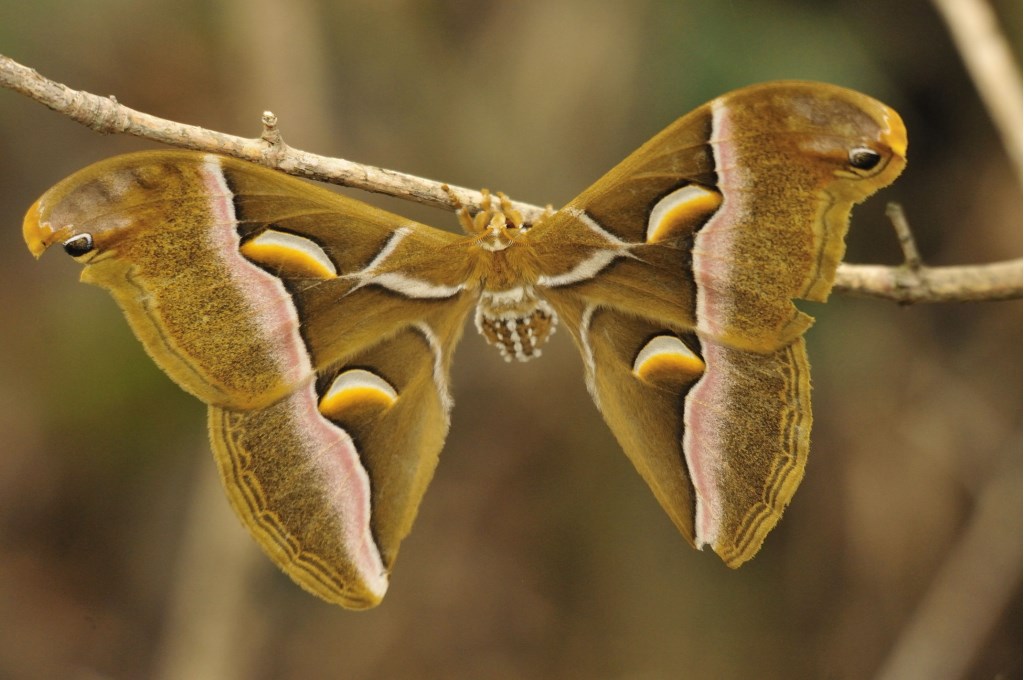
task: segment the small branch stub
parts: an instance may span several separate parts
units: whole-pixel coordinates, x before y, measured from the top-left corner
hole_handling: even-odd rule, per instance
[[[283,158],[288,151],[288,147],[284,141],[278,126],[278,117],[270,110],[264,111],[261,118],[262,130],[260,138],[266,145],[263,155],[264,164],[272,168],[276,168],[280,166]]]
[[[283,140],[278,127],[278,118],[273,112],[268,110],[263,112],[261,120],[263,127],[263,131],[260,138],[269,145],[273,147],[278,147],[283,145]]]
[[[923,262],[918,249],[914,235],[901,205],[897,203],[887,203],[886,213],[895,231],[904,259],[903,266],[898,269],[894,279],[896,287],[901,290],[910,291],[922,288],[925,284],[925,280],[922,276]],[[900,300],[900,304],[911,304],[907,301]]]
[[[920,269],[923,263],[908,221],[901,205],[897,203],[888,203],[886,210],[886,214],[893,226],[903,253],[905,266],[912,271]]]

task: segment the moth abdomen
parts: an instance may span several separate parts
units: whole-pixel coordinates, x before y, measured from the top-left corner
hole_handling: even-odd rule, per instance
[[[488,343],[497,347],[505,361],[525,361],[541,356],[541,347],[557,329],[558,317],[553,308],[545,301],[537,296],[533,288],[528,286],[522,286],[503,291],[484,291],[479,300],[475,317],[475,323],[478,331]]]

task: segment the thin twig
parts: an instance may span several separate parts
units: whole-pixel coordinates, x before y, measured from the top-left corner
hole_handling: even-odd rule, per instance
[[[457,209],[442,183],[398,172],[304,152],[284,144],[274,114],[265,111],[261,136],[252,140],[166,120],[125,107],[112,98],[74,90],[47,78],[5,56],[0,54],[0,86],[20,93],[99,132],[128,134],[174,146],[233,156],[306,178],[366,190],[449,210]],[[919,268],[913,280],[907,278],[908,267],[841,264],[837,273],[835,289],[840,292],[885,298],[903,303],[998,300],[1022,297],[1021,260],[1011,262],[961,267]],[[460,203],[479,210],[485,198],[480,192],[461,187],[450,187]],[[520,212],[526,222],[534,222],[545,214],[545,208],[513,200],[512,207]]]
[[[904,255],[904,265],[911,270],[919,270],[923,264],[915,239],[901,205],[896,203],[888,203],[886,212],[896,232],[899,244]]]
[[[1015,165],[1019,178],[1022,174],[1022,101],[1021,74],[1012,51],[1000,29],[992,8],[982,0],[932,0],[935,6],[945,22],[963,61],[1002,139],[1006,153]]]

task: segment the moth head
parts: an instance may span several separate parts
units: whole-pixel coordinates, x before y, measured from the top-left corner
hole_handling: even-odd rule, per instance
[[[482,249],[492,252],[503,251],[513,244],[528,230],[530,225],[525,223],[521,213],[512,206],[511,202],[505,194],[500,192],[497,194],[498,204],[494,205],[494,197],[486,188],[481,191],[483,198],[480,211],[470,217],[468,209],[460,202],[455,194],[445,185],[457,209],[457,213],[461,224],[466,233],[473,237]]]

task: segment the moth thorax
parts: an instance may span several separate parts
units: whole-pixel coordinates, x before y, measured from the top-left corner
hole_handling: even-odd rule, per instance
[[[475,319],[477,329],[487,342],[497,347],[505,361],[510,361],[514,358],[520,361],[526,361],[541,355],[540,346],[544,344],[556,329],[558,318],[552,307],[545,301],[539,298],[531,287],[518,287],[502,291],[484,291],[478,303]]]

